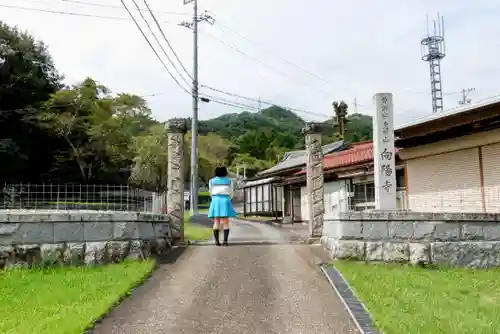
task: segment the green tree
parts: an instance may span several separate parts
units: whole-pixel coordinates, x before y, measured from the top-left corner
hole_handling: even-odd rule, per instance
[[[135,137],[132,143],[132,149],[135,154],[133,161],[133,165],[131,173],[131,181],[140,186],[147,189],[153,189],[159,192],[163,192],[167,190],[168,147],[167,144],[167,132],[164,124],[152,126],[147,134]]]
[[[5,182],[37,181],[44,175],[49,173],[53,160],[53,151],[57,151],[61,144],[25,120],[26,116],[30,113],[35,113],[38,106],[61,87],[61,77],[56,70],[52,59],[45,45],[29,34],[0,22],[0,162],[0,181]]]
[[[228,165],[234,154],[230,141],[224,139],[214,133],[209,133],[211,134],[198,136],[198,177],[208,186],[208,180],[214,176],[213,173],[216,166],[223,165]],[[185,177],[186,181],[189,181],[190,170],[191,166],[190,164],[191,150],[191,132],[187,132],[185,140],[185,155],[188,167],[185,170],[186,174]]]
[[[135,96],[121,94],[117,97],[113,97],[108,89],[88,77],[81,83],[70,88],[63,89],[55,93],[51,97],[43,106],[41,112],[36,115],[40,126],[47,129],[49,133],[63,140],[68,147],[58,155],[53,171],[68,172],[68,162],[78,168],[80,181],[86,183],[93,181],[108,180],[120,170],[129,166],[134,156],[130,149],[130,145],[134,136],[144,131],[144,128],[150,125],[150,112],[144,100]]]

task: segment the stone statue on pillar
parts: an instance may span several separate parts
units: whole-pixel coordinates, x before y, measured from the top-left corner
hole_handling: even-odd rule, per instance
[[[168,152],[168,166],[167,170],[168,176],[167,187],[167,213],[172,217],[172,239],[183,242],[184,240],[184,192],[185,188],[184,183],[184,169],[185,165],[184,158],[184,136],[187,131],[186,119],[172,119],[167,122],[168,140],[167,139]]]
[[[344,139],[345,133],[345,126],[347,122],[347,112],[348,106],[344,101],[338,102],[334,101],[332,104],[334,109],[335,118],[334,119],[334,126],[338,126],[340,136]]]
[[[318,238],[322,236],[324,215],[324,180],[323,161],[322,142],[321,125],[318,123],[307,123],[303,130],[303,134],[305,135],[305,144],[308,157],[306,167],[308,204],[309,210],[309,233],[311,238]]]

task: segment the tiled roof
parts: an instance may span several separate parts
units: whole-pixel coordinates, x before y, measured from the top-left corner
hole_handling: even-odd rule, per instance
[[[353,144],[350,149],[341,152],[337,152],[324,156],[324,169],[329,169],[358,164],[365,162],[372,161],[373,159],[373,144],[370,140],[370,142],[366,142],[358,143]]]
[[[284,159],[276,165],[270,168],[259,173],[258,175],[263,177],[269,174],[274,173],[279,171],[301,166],[305,164],[307,160],[307,153],[304,149],[300,151],[293,151],[286,154]],[[344,149],[344,141],[338,141],[333,143],[329,144],[323,146],[323,153],[326,154]]]
[[[370,140],[369,142],[361,142],[352,144],[350,149],[325,155],[324,158],[324,170],[359,164],[366,162],[373,161],[373,144]],[[305,169],[301,170],[293,175],[300,175],[306,173]]]
[[[373,154],[373,141],[365,141],[365,142],[352,143],[350,148],[346,150],[332,153],[324,156],[324,170],[329,170],[331,169],[349,166],[356,165],[368,162],[373,162],[374,157]],[[292,175],[301,175],[306,173],[305,168],[300,171]],[[396,147],[396,153],[400,150]]]

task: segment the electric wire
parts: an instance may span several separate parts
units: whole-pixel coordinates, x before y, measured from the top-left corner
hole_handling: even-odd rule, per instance
[[[189,88],[190,84],[184,77],[182,73],[175,65],[156,35],[153,30],[151,26],[142,12],[139,6],[135,0],[132,0],[132,1],[136,8],[139,12],[139,14],[145,23],[148,29],[151,33],[154,39],[159,46],[161,50],[166,57],[169,62],[180,77]],[[156,22],[156,18],[154,18],[155,20]]]
[[[311,76],[328,84],[332,84],[330,81],[292,62],[284,58],[283,58],[276,55],[274,56],[279,59],[283,62],[302,71],[303,72]],[[221,22],[218,18],[216,27],[222,27],[221,31],[222,30],[225,30],[230,32],[239,37],[255,45],[259,46],[259,44],[248,37],[240,33],[223,22]],[[275,53],[269,48],[260,47],[262,48],[269,52]],[[216,15],[214,14],[212,13],[212,15]]]
[[[93,2],[84,1],[76,0],[62,0],[54,1],[32,0],[20,0],[22,1],[31,3],[48,4],[62,3],[79,5],[96,7],[113,9],[118,10],[123,10],[124,8],[120,6],[105,4],[101,4]],[[158,14],[167,15],[187,16],[190,14],[184,13],[165,11],[154,11]],[[148,11],[144,8],[139,9],[144,12]],[[132,11],[136,11],[133,8]]]
[[[84,1],[76,0],[60,0],[61,2],[78,4],[83,5],[99,7],[105,8],[116,9],[123,9],[122,7],[114,5],[102,4]],[[161,14],[172,15],[184,16],[188,16],[190,14],[184,13],[165,11],[161,11],[155,10],[155,13]],[[140,8],[136,10],[138,10],[142,12],[146,12],[149,10],[145,8]],[[23,0],[26,1],[34,1],[32,0]]]
[[[260,60],[246,53],[233,44],[227,42],[217,37],[216,36],[205,31],[203,34],[215,40],[229,48],[244,56],[253,61],[283,76],[293,80],[297,84],[304,87],[312,89],[327,95],[327,96],[331,96],[331,92],[326,91],[318,88],[317,87],[313,87],[303,82],[297,81],[297,78],[287,73],[267,64]]]
[[[267,105],[279,105],[275,103],[263,100],[259,100],[254,98],[252,98],[238,94],[214,88],[210,86],[204,85],[200,85],[200,87],[204,88],[220,93],[230,96],[247,100],[255,102],[259,102],[263,103]],[[325,117],[331,117],[324,114],[312,112],[307,110],[299,109],[286,106],[282,105],[280,105],[282,107],[288,110],[306,114],[311,115]]]
[[[306,69],[301,66],[294,63],[280,56],[276,55],[275,51],[269,48],[263,46],[259,43],[251,39],[247,36],[243,34],[232,28],[218,18],[217,19],[217,25],[214,26],[222,31],[228,31],[233,34],[267,51],[267,52],[274,53],[275,57],[276,58],[289,65],[296,68],[309,75],[328,84],[333,85],[330,81]],[[431,92],[426,92],[416,91],[409,89],[404,89],[400,91],[414,94],[431,95]],[[442,95],[454,95],[461,94],[463,91],[454,91],[450,92],[443,92]],[[207,11],[214,16],[216,16],[216,14],[210,11]]]
[[[165,69],[170,76],[181,89],[187,93],[192,96],[192,93],[183,86],[181,84],[177,79],[171,72],[162,59],[154,47],[151,43],[131,12],[126,4],[124,0],[121,0],[121,2],[124,7],[127,11],[130,17],[133,21],[145,40]]]
[[[13,6],[0,4],[0,7],[47,13],[75,16],[90,17],[102,19],[127,20],[128,22],[131,18],[153,52],[167,72],[181,89],[192,96],[192,93],[187,90],[177,79],[172,73],[152,44],[149,40],[133,15],[130,8],[121,0],[122,3],[130,18],[122,17],[96,15],[91,14],[43,9],[18,6]],[[255,107],[252,107],[238,103],[232,102],[230,103],[217,97],[209,96],[210,102],[242,109],[250,109],[255,110]],[[217,89],[209,86],[203,85],[204,88],[210,89],[228,95],[245,99],[251,101],[257,101],[256,99],[233,93]],[[294,108],[284,107],[285,108],[295,112],[324,117],[330,117],[324,114],[315,113],[308,111]],[[233,45],[231,48],[244,55],[253,59],[257,62],[262,63],[257,59],[246,54]],[[260,101],[263,103],[270,105],[281,105],[267,101]],[[224,44],[229,44],[210,34],[209,35]],[[200,93],[200,97],[208,97]],[[165,23],[170,23],[172,22],[162,21]],[[272,68],[268,65],[265,66]],[[287,74],[281,73],[283,74],[289,76]]]
[[[0,4],[0,7],[30,11],[42,12],[55,14],[103,19],[118,20],[123,20],[121,21],[129,20],[129,18],[103,15],[99,15],[75,12],[72,12],[57,10],[33,8]],[[111,5],[100,4],[83,1],[73,0],[60,0],[60,2],[67,3],[71,3],[92,6],[104,7],[112,9],[123,9],[122,7]],[[220,23],[218,18],[219,24],[236,35],[256,45],[260,44],[238,32],[234,29],[223,23]],[[313,76],[325,82],[330,83],[325,79],[311,72],[306,69],[283,58],[282,61],[307,73],[309,73]],[[429,92],[416,91],[409,89],[404,89],[400,92],[423,95],[430,95]],[[152,10],[153,13],[175,15],[188,15],[190,14],[164,11]],[[455,91],[451,92],[443,92],[443,95],[454,95],[461,94],[461,91]],[[48,1],[30,0],[22,0],[25,1],[35,3],[49,3]],[[163,20],[160,22],[173,24],[173,22]],[[210,34],[210,36],[220,41],[221,40]],[[256,59],[254,58],[244,53],[244,56]],[[209,35],[207,32],[201,31],[201,33]],[[147,9],[141,9],[141,11],[147,11]],[[267,64],[263,66],[271,67]],[[230,48],[235,49],[234,45]]]
[[[158,28],[163,38],[176,59],[184,71],[188,76],[191,80],[194,80],[192,76],[186,68],[183,63],[178,56],[173,47],[166,36],[160,24],[151,8],[146,0],[144,0],[144,3],[146,7],[154,21]]]
[[[123,17],[109,16],[90,14],[76,12],[72,12],[56,10],[46,9],[34,8],[19,6],[14,6],[10,5],[0,4],[0,7],[28,11],[40,12],[56,14],[62,15],[73,16],[78,16],[90,18],[94,18],[114,20],[124,20],[128,21],[131,19]]]
[[[105,16],[81,13],[51,10],[24,7],[20,6],[12,6],[0,4],[0,7],[3,7],[31,11],[51,13],[55,14],[75,16],[91,17],[103,19],[107,19],[124,20],[128,21],[131,19],[123,17]],[[125,3],[125,9],[128,9],[128,12],[131,18],[134,22],[144,38],[162,65],[175,82],[187,93],[192,96],[192,93],[185,89],[170,71],[152,44],[149,40],[140,26],[133,16],[130,9]],[[209,98],[212,103],[238,108],[244,110],[249,110],[258,111],[258,108],[238,103],[225,101],[217,97],[200,94],[200,98],[205,97]],[[34,108],[20,108],[22,109],[8,110],[4,110],[1,112],[10,112],[31,110]],[[252,98],[245,97],[248,101]],[[299,113],[298,109],[296,109]]]

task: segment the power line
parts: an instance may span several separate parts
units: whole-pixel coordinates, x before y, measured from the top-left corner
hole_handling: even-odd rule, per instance
[[[201,87],[220,93],[230,96],[231,96],[251,101],[259,103],[263,103],[267,105],[279,105],[279,104],[259,99],[252,98],[234,93],[214,88],[209,86],[203,85],[201,85]],[[306,110],[299,109],[288,107],[283,105],[282,107],[288,110],[306,114],[311,115],[323,117],[330,117],[325,114],[317,113]]]
[[[0,3],[0,7],[4,7],[16,9],[32,11],[39,12],[43,12],[55,14],[75,16],[91,17],[95,18],[104,19],[108,19],[128,21],[131,19],[130,18],[109,16],[104,16],[89,14],[82,13],[61,11],[40,9],[17,6],[1,5]],[[148,44],[155,54],[158,59],[169,74],[183,90],[187,92],[191,95],[178,81],[173,75],[170,71],[167,66],[163,61],[154,47],[149,40],[145,35],[144,31],[142,30],[133,16],[131,16],[131,8],[125,7],[130,10],[129,14],[143,36]],[[251,108],[247,105],[235,104],[234,102],[230,103],[222,101],[218,101],[212,98],[210,102],[217,103],[223,105],[230,106],[242,109],[246,109]],[[310,114],[314,114],[322,117],[326,115],[312,113],[308,111],[292,108],[284,107],[292,111],[300,112]],[[243,98],[247,100],[254,100],[254,99],[240,95],[223,91],[221,90],[217,90],[228,95],[238,95],[235,97]],[[263,103],[270,105],[278,105],[278,104],[266,101],[260,101]],[[214,89],[214,88],[207,86],[202,87],[209,88]],[[164,94],[163,92],[158,94]],[[172,23],[170,22],[164,22],[167,23]]]
[[[105,19],[130,20],[129,18],[108,16],[99,16],[88,14],[69,12],[47,10],[5,5],[0,5],[10,8],[52,13],[66,15],[74,15],[88,17],[95,17]],[[125,8],[150,47],[174,81],[186,92],[192,95],[175,77],[161,58],[156,50],[149,40],[140,26],[133,16],[130,9],[125,4]],[[256,99],[206,86],[203,85],[202,87],[227,95],[240,98],[251,101],[256,102]],[[239,104],[235,104],[234,102],[222,101],[218,101],[212,97],[211,102],[243,109],[254,108],[247,105]],[[283,108],[300,113],[324,117],[328,117],[327,115],[289,107],[283,105]],[[151,27],[141,12],[141,16],[146,22],[155,39],[164,53],[172,64],[173,65],[172,61],[153,32]],[[234,49],[248,57],[276,71],[277,70],[265,64],[241,51],[237,47],[232,46]],[[185,71],[189,74],[183,65],[170,43],[170,48]],[[280,105],[276,103],[261,100],[260,102],[269,105]],[[214,36],[209,34],[210,36],[223,43],[228,44]],[[158,26],[159,23],[153,13],[153,18]],[[145,1],[147,8],[154,13],[149,5]],[[180,74],[178,69],[174,66],[174,69]],[[167,42],[168,40],[165,35],[163,37]],[[180,77],[186,82],[184,76]],[[134,0],[134,3],[137,8],[137,4]],[[281,73],[288,76],[288,75],[282,72]]]
[[[113,16],[89,14],[85,13],[56,10],[24,7],[0,4],[0,7],[28,11],[40,12],[63,15],[70,16],[78,16],[90,18],[106,19],[113,20],[128,21],[130,18]],[[62,2],[72,3],[91,6],[104,7],[115,9],[123,9],[122,7],[111,5],[92,3],[84,1],[72,0],[59,0]],[[253,41],[224,24],[221,24],[228,30],[257,45],[259,43]],[[180,15],[188,15],[190,14],[164,11],[152,10],[153,13],[161,14]],[[430,95],[429,92],[416,91],[409,89],[404,89],[400,92],[425,95]],[[455,95],[462,94],[462,91],[455,91],[451,92],[443,92],[443,95]],[[50,3],[49,1],[29,0],[23,0],[23,1],[35,3]],[[287,59],[281,59],[285,62],[297,68],[300,66],[286,60]],[[221,40],[206,32],[202,32],[219,41]],[[263,63],[246,54],[244,55],[259,63]],[[172,24],[174,22],[162,20],[161,23],[167,23]],[[233,44],[230,48],[237,48]],[[319,79],[325,81],[326,79],[319,77]],[[149,11],[146,9],[141,9],[141,11]],[[321,90],[322,93],[330,94],[328,93]],[[266,63],[262,65],[269,67]],[[307,70],[302,68],[302,70],[307,72]],[[132,11],[138,9],[129,9]],[[281,74],[283,74],[280,70]]]
[[[0,7],[39,12],[43,12],[55,14],[74,16],[91,17],[91,18],[108,19],[126,21],[130,19],[123,17],[107,16],[81,13],[53,10],[39,9],[17,6],[4,5],[0,4]],[[211,34],[204,32],[207,36],[211,37],[216,40],[241,54],[262,65],[280,74],[289,78],[296,79],[288,74],[278,70],[269,65],[268,65],[238,49],[237,47],[226,42],[218,38]],[[151,44],[143,32],[141,28],[138,26],[147,42]],[[137,26],[137,23],[133,17],[129,8],[129,14],[136,24]],[[327,92],[322,90],[318,90],[323,93],[329,95],[331,94]],[[171,23],[173,22],[167,21],[161,21],[164,23]],[[160,58],[159,58],[165,68],[166,66]],[[190,73],[186,71],[189,76],[191,77]],[[312,88],[306,84],[304,85],[310,88]],[[154,49],[152,45],[149,46]],[[157,54],[156,50],[153,51]],[[169,73],[171,72],[166,68]]]
[[[300,70],[305,73],[322,81],[329,84],[333,84],[331,82],[326,79],[321,77],[314,73],[284,58],[275,56],[275,57],[279,59],[285,63]],[[256,42],[252,40],[248,37],[242,34],[228,26],[229,25],[222,23],[218,18],[218,25],[215,26],[217,27],[220,25],[223,29],[221,30],[226,30],[231,32],[236,35],[255,45],[259,46],[259,43]],[[264,49],[268,51],[273,52],[271,49],[262,47]]]
[[[158,28],[163,38],[172,52],[174,56],[184,71],[188,76],[192,81],[194,79],[193,78],[180,59],[169,41],[164,32],[161,26],[149,5],[146,0],[144,0],[144,3],[146,7]]]
[[[431,95],[431,92],[413,91],[415,90],[405,89],[400,89],[400,92],[404,92],[408,93],[424,95]],[[451,92],[443,92],[442,95],[455,95],[460,94],[463,92],[461,91],[453,91]]]
[[[121,0],[121,2],[124,7],[127,11],[130,17],[134,22],[138,29],[141,33],[143,37],[146,41],[161,63],[170,76],[182,90],[186,92],[191,96],[191,92],[184,87],[180,83],[170,71],[159,55],[158,53],[151,43],[138,23],[125,3],[124,0]]]
[[[59,0],[62,2],[72,3],[77,4],[91,6],[107,8],[116,9],[123,9],[122,7],[114,5],[109,5],[90,2],[77,0]],[[190,14],[184,13],[165,11],[154,11],[159,14],[174,15],[183,16],[187,16]],[[145,12],[149,10],[144,8],[143,8],[139,8],[136,10],[143,12]]]
[[[314,89],[329,96],[331,95],[331,93],[311,86],[302,82],[297,82],[296,80],[297,78],[285,72],[279,70],[267,64],[248,54],[242,51],[234,45],[222,40],[219,38],[205,31],[204,34],[208,36],[222,44],[230,48],[244,56],[261,65],[268,68],[273,71],[281,75],[291,79],[295,81],[299,84],[305,87]]]
[[[74,12],[63,11],[46,9],[32,8],[20,6],[15,6],[0,4],[0,7],[6,8],[23,10],[27,11],[42,12],[62,15],[75,16],[87,17],[103,19],[118,20],[124,20],[129,21],[129,18],[110,16],[106,16],[90,14]]]
[[[257,111],[257,108],[249,105],[239,103],[239,102],[222,99],[209,95],[204,94],[202,97],[206,97],[210,99],[210,103],[214,103],[233,107],[245,110],[249,109]],[[5,110],[0,109],[0,115],[5,113],[14,112],[34,111],[35,110],[43,109],[45,107],[42,105],[38,106],[30,106],[22,108],[13,109]],[[131,96],[135,96],[140,98],[153,97],[169,94],[168,93],[158,92],[160,93],[143,94],[145,95],[130,94]],[[70,103],[63,103],[52,106],[55,108],[64,107],[69,107],[78,105],[78,103],[72,102]]]
[[[181,72],[175,65],[170,57],[165,50],[162,44],[154,32],[150,25],[146,19],[139,6],[135,0],[132,0],[132,1],[139,12],[139,14],[145,23],[148,29],[159,46],[161,50],[174,69],[180,77],[189,88],[190,84],[187,80],[186,80]],[[156,19],[153,14],[153,16],[156,22]]]
[[[25,2],[36,3],[48,4],[58,2],[64,3],[81,5],[88,6],[104,8],[115,9],[120,10],[124,10],[124,8],[120,6],[105,4],[101,4],[92,2],[76,0],[64,0],[52,1],[32,0],[21,0]],[[165,11],[154,11],[158,14],[171,15],[186,16],[190,14],[184,13]],[[147,11],[144,7],[139,10],[145,12]],[[132,9],[130,10],[134,11],[137,9]]]
[[[209,98],[211,103],[215,103],[219,104],[233,107],[238,108],[244,110],[259,111],[257,107],[251,106],[249,105],[231,101],[220,98],[215,97],[210,95],[204,94],[204,98],[205,97]]]
[[[276,58],[293,67],[294,67],[311,76],[328,84],[333,85],[330,81],[292,62],[280,56],[276,55],[275,51],[269,48],[263,46],[259,43],[253,40],[234,29],[218,19],[217,18],[217,23],[216,27],[223,31],[226,30],[239,37],[269,52],[274,53]],[[415,91],[406,89],[402,91],[410,93],[417,94],[430,95],[430,92],[425,92]],[[462,94],[462,91],[456,91],[452,92],[443,92],[443,95],[455,95]]]

